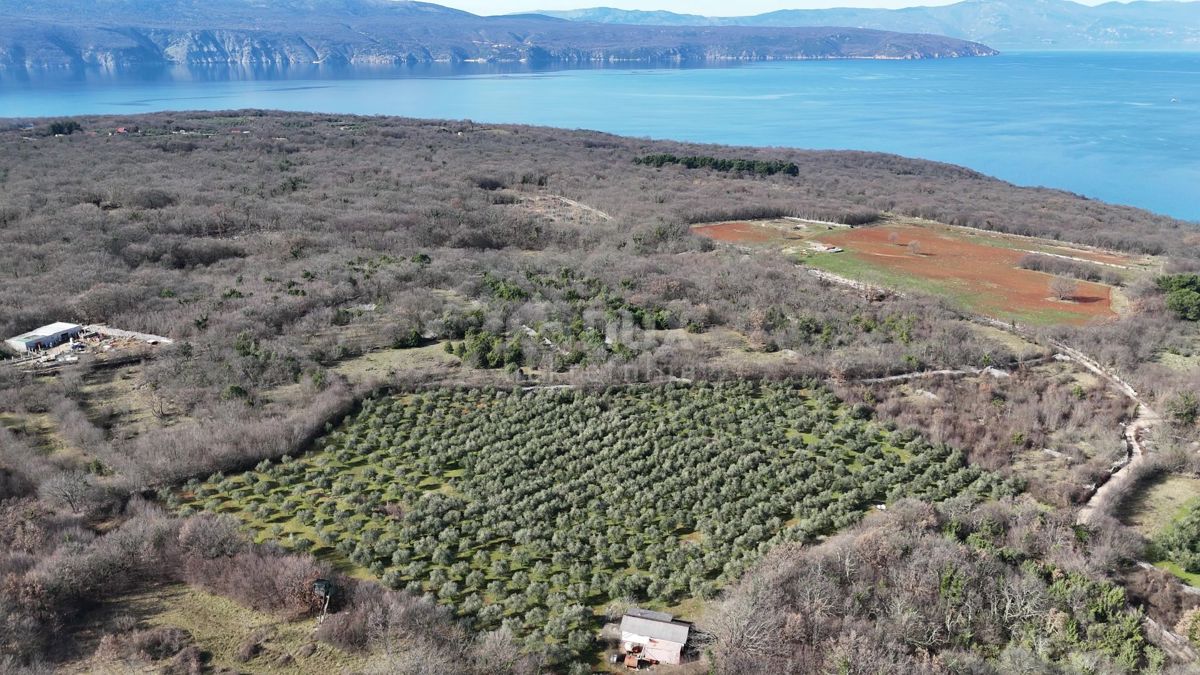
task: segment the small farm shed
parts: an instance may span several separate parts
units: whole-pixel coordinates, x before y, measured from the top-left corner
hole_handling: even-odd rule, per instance
[[[686,643],[690,629],[689,624],[676,621],[671,614],[634,608],[630,610],[623,616],[620,626],[622,651],[627,655],[636,655],[642,660],[666,664],[680,664],[683,647]]]
[[[82,332],[82,327],[76,324],[57,322],[36,329],[27,333],[5,340],[6,345],[19,352],[25,352],[51,348],[77,336]]]

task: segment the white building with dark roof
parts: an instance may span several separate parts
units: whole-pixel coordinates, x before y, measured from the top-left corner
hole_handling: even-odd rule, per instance
[[[629,610],[622,619],[620,626],[622,649],[627,658],[631,657],[655,663],[678,665],[681,661],[682,651],[689,635],[690,625],[686,623],[675,621],[671,614],[634,608]]]
[[[77,336],[82,332],[82,327],[76,324],[57,322],[36,329],[21,335],[5,340],[6,345],[19,352],[27,352],[52,348]]]

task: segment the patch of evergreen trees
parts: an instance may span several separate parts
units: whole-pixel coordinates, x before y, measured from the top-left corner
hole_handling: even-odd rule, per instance
[[[636,164],[660,168],[668,164],[680,165],[690,169],[705,168],[720,172],[733,172],[766,176],[780,174],[795,176],[799,175],[799,168],[795,163],[775,160],[726,159],[707,156],[689,156],[681,157],[667,153],[649,155],[634,159]]]
[[[1157,287],[1167,295],[1167,306],[1182,319],[1190,321],[1200,321],[1200,275],[1192,274],[1163,275],[1157,279]]]

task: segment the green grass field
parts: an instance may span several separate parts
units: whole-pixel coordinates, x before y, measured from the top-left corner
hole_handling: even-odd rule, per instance
[[[1121,508],[1118,514],[1120,520],[1151,540],[1150,557],[1154,565],[1170,572],[1190,585],[1200,587],[1200,479],[1190,476],[1163,473],[1148,480]]]
[[[244,607],[226,598],[179,584],[152,587],[131,595],[115,598],[93,609],[82,618],[78,633],[84,639],[112,631],[109,627],[116,617],[128,617],[136,621],[137,631],[163,627],[181,628],[187,631],[203,654],[207,668],[213,672],[279,673],[361,672],[368,664],[365,658],[313,640],[317,620],[283,621]],[[62,672],[101,673],[155,672],[146,664],[107,660],[101,654],[63,666]],[[249,662],[238,659],[239,648],[250,636],[262,637],[260,651]]]
[[[1188,510],[1189,506],[1200,503],[1200,479],[1174,474],[1162,474],[1147,481],[1142,488],[1123,504],[1118,514],[1121,521],[1148,538],[1154,538],[1167,526],[1183,517]]]
[[[1200,574],[1188,572],[1181,566],[1175,563],[1167,561],[1159,561],[1152,564],[1171,573],[1192,587],[1200,588]]]
[[[957,284],[908,274],[879,266],[873,262],[843,253],[815,253],[802,258],[804,265],[877,286],[896,289],[902,292],[916,292],[947,297],[965,304],[973,300],[974,296],[969,290]]]

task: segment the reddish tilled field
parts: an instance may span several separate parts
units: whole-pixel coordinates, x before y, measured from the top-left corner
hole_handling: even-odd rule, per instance
[[[727,222],[694,227],[693,231],[698,235],[722,242],[745,244],[767,243],[781,239],[780,233],[772,229],[753,225],[747,222]]]
[[[1049,286],[1052,276],[1016,267],[1024,251],[984,245],[942,235],[932,229],[900,226],[883,226],[852,229],[821,237],[823,242],[844,248],[851,255],[871,264],[916,277],[952,283],[969,295],[980,310],[990,313],[1026,315],[1039,312],[1062,316],[1065,322],[1080,323],[1117,317],[1111,306],[1111,287],[1080,281],[1074,301],[1060,301],[1053,298]],[[916,241],[916,250],[910,245]]]

